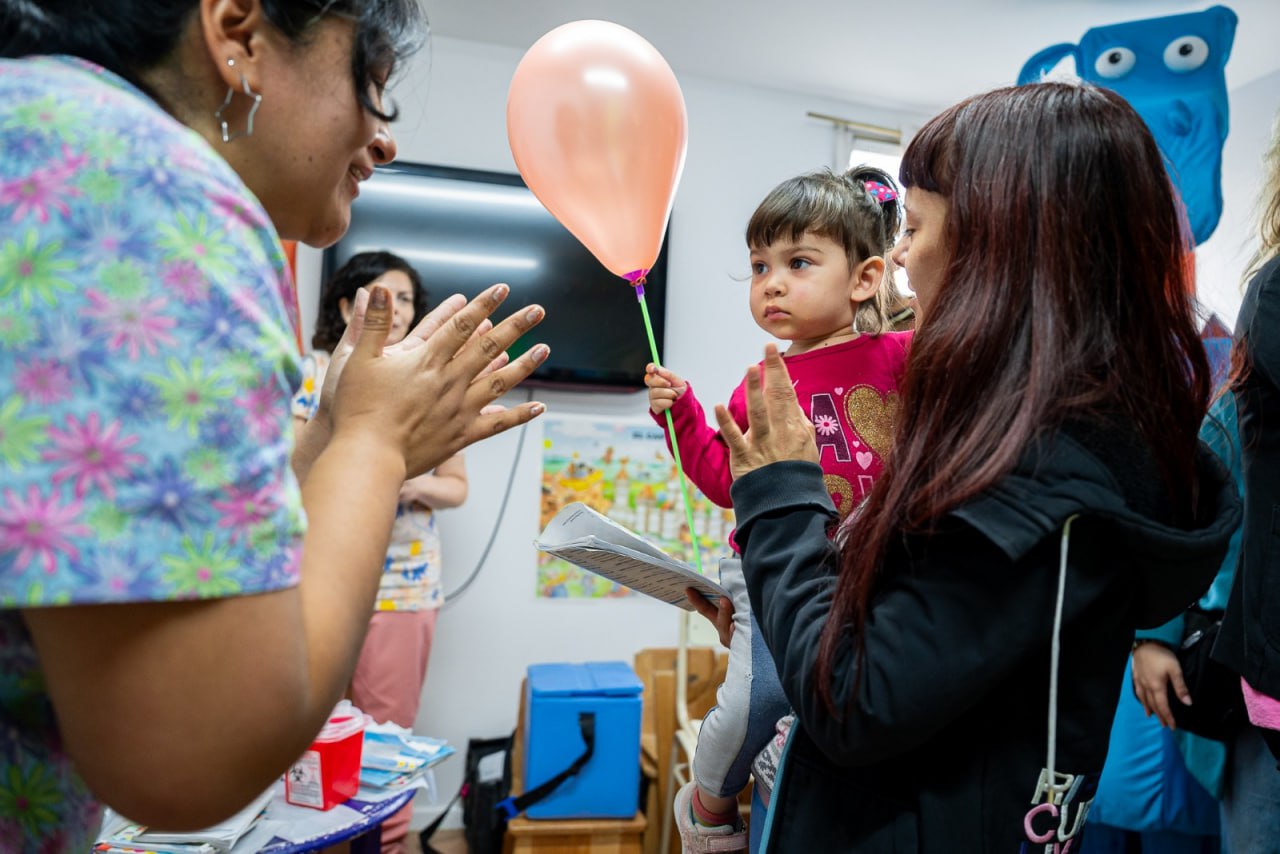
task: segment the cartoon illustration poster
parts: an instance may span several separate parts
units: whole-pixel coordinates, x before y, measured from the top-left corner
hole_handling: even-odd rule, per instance
[[[727,540],[734,526],[733,512],[714,505],[689,483],[695,529],[691,537],[683,510],[678,473],[661,429],[648,421],[607,421],[598,418],[565,416],[544,419],[540,531],[565,504],[580,501],[643,536],[675,558],[692,564],[695,538],[705,567],[713,577],[720,558],[732,555]],[[614,598],[633,595],[628,589],[547,554],[538,553],[537,595],[552,598]]]

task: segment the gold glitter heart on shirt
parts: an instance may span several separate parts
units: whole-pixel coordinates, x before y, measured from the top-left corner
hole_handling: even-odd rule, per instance
[[[893,390],[884,396],[875,388],[863,385],[850,389],[844,398],[845,410],[850,423],[858,435],[880,458],[884,458],[891,443],[899,396]]]
[[[852,486],[847,479],[837,475],[824,475],[823,479],[826,489],[831,496],[842,521],[852,511],[854,504],[854,494]]]

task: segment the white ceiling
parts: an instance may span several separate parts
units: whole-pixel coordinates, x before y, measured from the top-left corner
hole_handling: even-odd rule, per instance
[[[425,0],[434,35],[526,49],[546,32],[563,23],[586,18],[610,20],[633,29],[656,46],[676,72],[879,105],[932,111],[981,90],[1012,83],[1024,61],[1039,49],[1058,42],[1075,42],[1091,26],[1206,9],[1214,3],[1175,0],[852,0],[482,0]],[[1280,71],[1280,0],[1228,0],[1240,20],[1227,70],[1228,86],[1234,89]]]

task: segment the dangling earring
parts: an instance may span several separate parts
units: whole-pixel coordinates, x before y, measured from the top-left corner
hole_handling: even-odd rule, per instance
[[[237,138],[252,136],[254,128],[254,118],[262,100],[262,95],[253,91],[242,72],[240,78],[244,94],[253,100],[248,114],[246,127],[245,131],[230,132],[229,126],[223,115],[231,103],[235,94],[235,88],[229,86],[227,93],[221,106],[214,115],[220,126],[222,142],[228,143]],[[235,68],[235,62],[233,58],[227,58],[228,67]]]

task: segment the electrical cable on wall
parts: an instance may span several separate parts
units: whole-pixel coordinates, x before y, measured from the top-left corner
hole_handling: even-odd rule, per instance
[[[446,608],[464,593],[477,578],[497,537],[512,490],[524,444],[525,435],[530,422],[526,422],[521,427],[516,439],[516,450],[504,492],[491,533],[474,567],[460,585],[453,591],[446,591],[444,595],[444,607]],[[532,401],[533,391],[529,388],[525,402]]]

